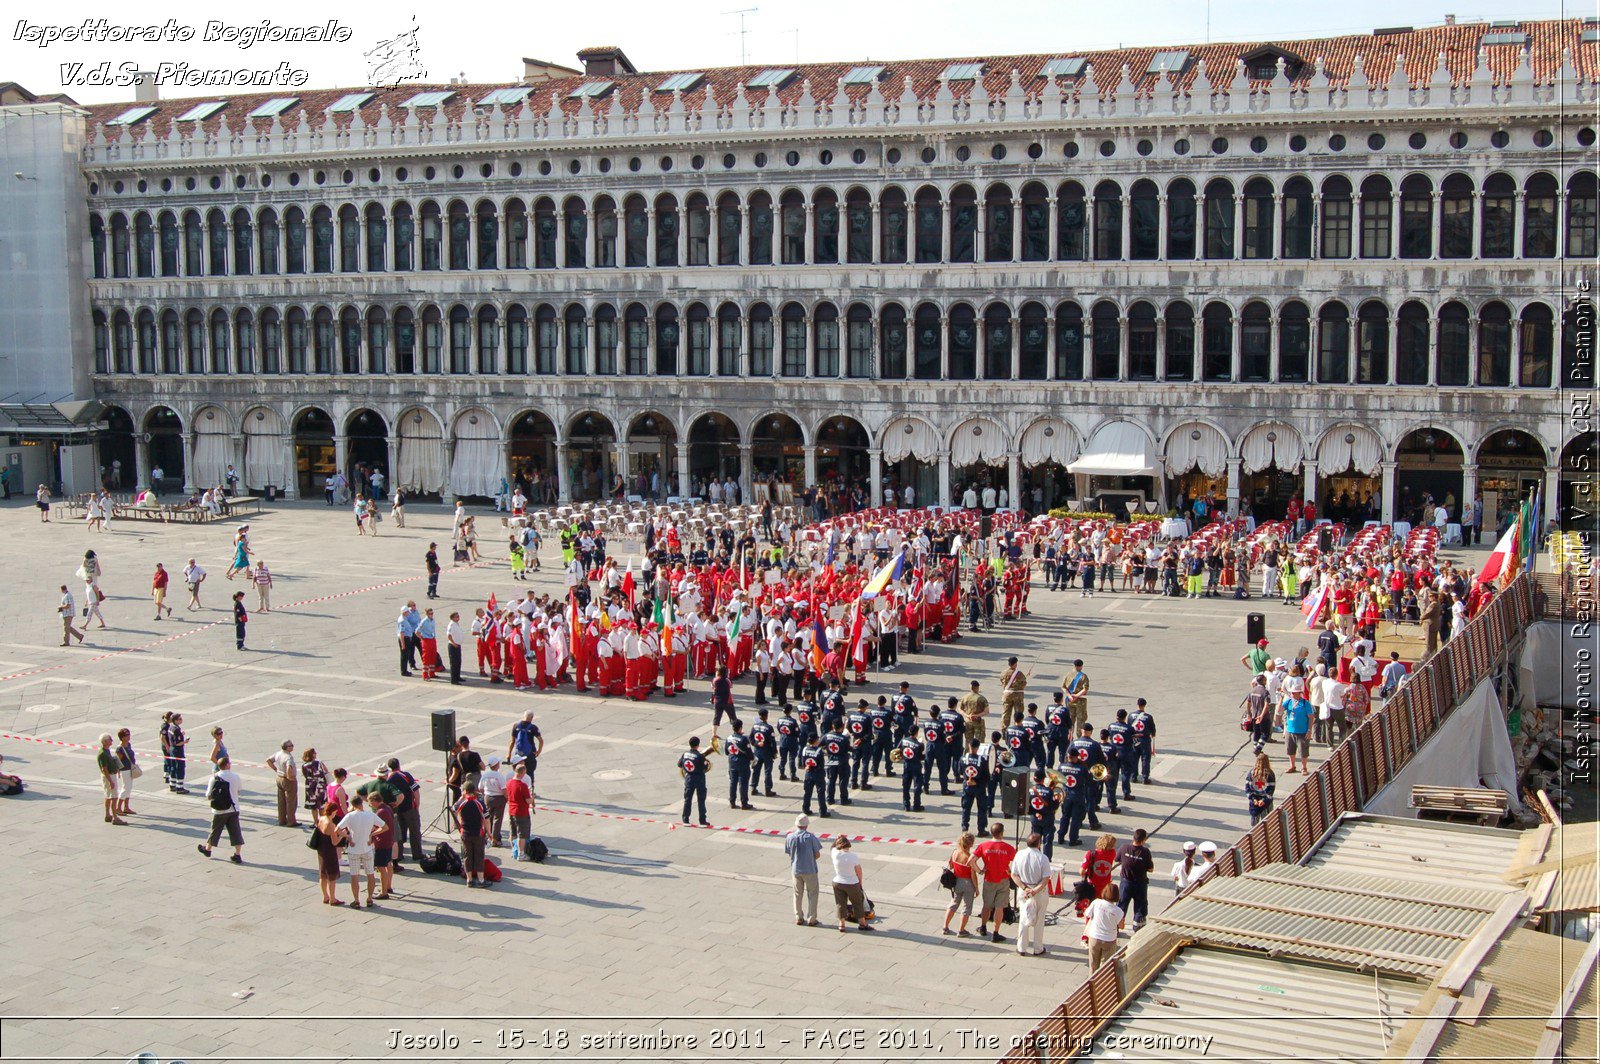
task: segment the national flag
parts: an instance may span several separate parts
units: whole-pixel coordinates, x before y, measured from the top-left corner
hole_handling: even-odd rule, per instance
[[[569,593],[569,607],[568,611],[569,627],[571,634],[571,654],[575,660],[582,660],[585,634],[583,630],[582,618],[575,590]]]
[[[727,640],[731,646],[736,642],[742,629],[744,612],[744,606],[741,604],[728,628]]]
[[[488,613],[492,615],[498,611],[496,595],[492,591],[488,597],[485,608]]]
[[[1531,502],[1526,504],[1528,517],[1526,528],[1526,534],[1523,539],[1524,568],[1528,573],[1534,573],[1537,562],[1537,545],[1539,541],[1542,522],[1542,485],[1537,487]]]
[[[860,596],[861,600],[869,600],[876,597],[898,573],[903,564],[903,554],[888,562],[879,569],[863,588]]]
[[[1307,597],[1301,607],[1301,611],[1305,618],[1305,627],[1309,630],[1315,630],[1330,597],[1330,587],[1324,583],[1317,591]]]
[[[816,612],[813,621],[814,643],[824,655],[830,650],[830,646],[821,614]]]
[[[864,598],[856,603],[849,640],[850,658],[858,670],[864,669],[866,664],[866,651],[865,642],[862,636],[865,617],[863,606],[867,600]]]
[[[1512,522],[1480,569],[1474,580],[1474,584],[1487,584],[1502,578],[1516,570],[1519,558],[1519,538],[1522,532],[1520,514],[1519,519]]]
[[[634,603],[636,586],[633,574],[633,560],[630,555],[626,570],[620,584],[621,589],[627,598],[630,606]]]

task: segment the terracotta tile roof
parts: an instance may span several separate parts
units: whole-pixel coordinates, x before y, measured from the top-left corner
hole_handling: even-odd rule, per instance
[[[1398,58],[1405,57],[1405,74],[1415,87],[1430,82],[1441,54],[1453,83],[1472,80],[1488,23],[1478,22],[1428,27],[1400,33],[1311,39],[1220,43],[1187,46],[1191,59],[1175,79],[1176,88],[1194,94],[1226,89],[1240,57],[1271,46],[1305,59],[1300,82],[1311,80],[1319,66],[1334,85],[1350,79],[1358,56],[1364,80],[1375,87],[1391,81]],[[1183,49],[1182,44],[1095,51],[883,62],[883,77],[877,85],[840,85],[841,79],[862,60],[795,65],[796,74],[776,93],[781,104],[792,104],[807,92],[817,101],[863,100],[873,93],[905,103],[908,82],[912,99],[930,99],[938,92],[940,74],[953,62],[983,63],[985,92],[998,98],[1009,90],[1014,69],[1025,92],[1036,95],[1045,89],[1040,71],[1049,58],[1079,54],[1091,64],[1094,90],[1111,96],[1121,82],[1124,64],[1139,93],[1157,90],[1160,78],[1143,73],[1158,52]],[[159,101],[157,114],[130,130],[102,126],[102,136],[113,140],[130,132],[135,138],[168,136],[174,118],[202,100],[227,98],[227,108],[200,124],[206,133],[216,133],[223,124],[240,133],[248,123],[265,132],[271,121],[245,119],[250,111],[269,98],[297,95],[300,102],[281,117],[284,129],[321,128],[330,120],[339,128],[353,120],[350,114],[327,115],[326,107],[361,86],[314,90],[282,90],[233,96],[201,95]],[[649,93],[653,106],[666,107],[670,97],[652,91],[674,71],[655,71],[602,78],[560,77],[537,83],[526,103],[532,114],[548,114],[553,102],[565,114],[577,114],[586,105],[568,97],[574,87],[590,80],[614,80],[616,88],[591,104],[600,113],[638,111]],[[1581,19],[1521,22],[1518,28],[1529,35],[1529,53],[1535,82],[1553,81],[1566,53],[1582,81],[1600,81],[1600,42],[1581,42]],[[452,122],[492,89],[521,85],[514,81],[452,86],[412,84],[392,89],[369,89],[376,94],[361,110],[363,122],[376,123],[385,109],[396,123],[406,118],[400,103],[421,91],[456,89],[443,108]],[[732,106],[742,90],[751,101],[764,102],[773,90],[743,87],[770,64],[706,69],[704,79],[681,99],[685,111],[700,111],[708,98],[720,107]],[[1493,81],[1504,85],[1518,68],[1523,48],[1509,44],[1481,48]],[[127,109],[132,102],[90,106],[92,129]],[[949,92],[960,98],[974,91],[972,82],[953,82]],[[1063,78],[1060,87],[1088,93],[1089,87]],[[611,49],[587,48],[579,56]]]

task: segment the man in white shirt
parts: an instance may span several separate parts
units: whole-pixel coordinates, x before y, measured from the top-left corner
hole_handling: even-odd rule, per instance
[[[298,800],[298,774],[296,760],[293,755],[294,745],[291,741],[285,741],[279,751],[270,756],[264,764],[273,772],[277,785],[278,810],[278,826],[299,827],[296,817]]]
[[[487,808],[490,845],[496,848],[502,847],[504,818],[506,807],[505,783],[507,778],[501,769],[502,757],[496,753],[487,759],[487,769],[481,774],[479,782],[479,793]]]
[[[915,509],[915,488],[909,484],[904,487],[903,495],[905,508],[910,509]]]
[[[451,612],[445,633],[450,674],[450,684],[461,685],[462,640],[463,634],[459,612]]]
[[[977,492],[973,486],[969,485],[965,490],[962,497],[962,506],[966,509],[974,509],[978,507],[979,503],[979,497]]]
[[[1379,694],[1385,698],[1392,696],[1407,676],[1407,668],[1400,660],[1398,652],[1391,652],[1389,663],[1384,666]]]
[[[207,575],[205,570],[197,563],[196,559],[191,558],[183,570],[182,575],[190,595],[190,599],[186,609],[193,610],[202,608],[199,597],[200,587]]]
[[[359,908],[361,904],[359,886],[360,878],[364,873],[367,883],[367,908],[374,906],[375,874],[373,834],[383,826],[382,819],[365,808],[364,798],[358,793],[351,797],[351,810],[338,822],[337,827],[349,841],[345,854],[349,868],[353,902]]]
[[[981,496],[981,503],[984,511],[992,511],[996,508],[997,497],[995,489],[992,485],[984,487]]]
[[[217,760],[217,769],[206,786],[205,793],[212,810],[212,822],[207,841],[197,845],[197,850],[209,859],[225,828],[234,851],[230,859],[234,864],[242,864],[242,834],[239,818],[238,803],[242,782],[238,774],[231,769],[231,761],[226,755]]]
[[[1017,954],[1025,956],[1044,956],[1047,952],[1044,946],[1044,928],[1051,863],[1042,850],[1042,835],[1033,832],[1027,839],[1026,847],[1013,858],[1010,864],[1010,878],[1017,888],[1020,905],[1020,919],[1016,945]]]

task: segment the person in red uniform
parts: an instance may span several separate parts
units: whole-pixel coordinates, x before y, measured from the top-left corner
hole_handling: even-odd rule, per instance
[[[1091,889],[1087,892],[1081,889],[1077,890],[1076,911],[1080,917],[1091,900],[1099,897],[1110,883],[1116,864],[1116,841],[1113,835],[1106,833],[1096,837],[1094,848],[1086,852],[1080,868],[1080,874]]]
[[[503,656],[508,666],[507,670],[513,679],[515,689],[521,690],[531,689],[533,685],[529,677],[525,652],[525,637],[519,625],[509,616],[503,626],[506,634],[503,644]]]
[[[541,626],[536,626],[529,633],[529,647],[532,653],[535,668],[534,673],[534,683],[540,691],[555,686],[555,681],[547,673],[547,656],[545,652],[549,633]]]

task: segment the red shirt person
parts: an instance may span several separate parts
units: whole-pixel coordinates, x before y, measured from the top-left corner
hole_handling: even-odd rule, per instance
[[[1001,941],[1000,928],[1009,899],[1010,864],[1016,853],[1016,848],[1004,840],[1005,826],[1002,821],[990,825],[991,838],[977,845],[973,851],[974,866],[980,869],[983,875],[982,894],[982,909],[980,913],[980,935],[992,930],[993,941]],[[993,922],[989,929],[984,927],[992,917]]]

